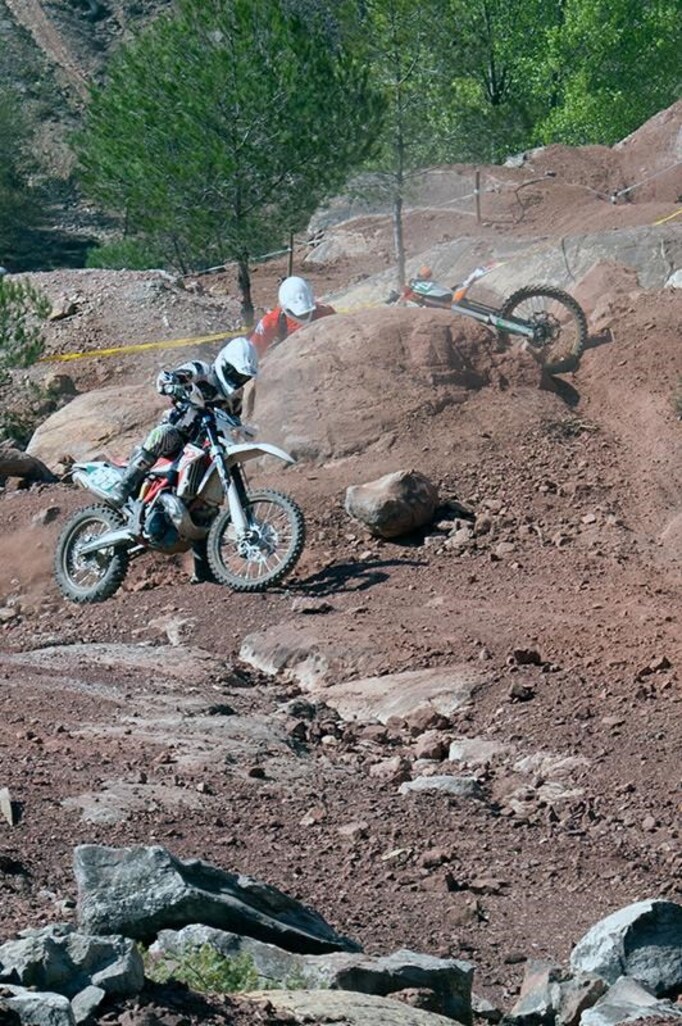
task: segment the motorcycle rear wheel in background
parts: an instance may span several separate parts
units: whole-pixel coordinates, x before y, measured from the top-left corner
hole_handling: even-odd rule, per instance
[[[500,310],[500,316],[504,318],[515,318],[526,321],[537,328],[538,340],[528,340],[528,346],[539,356],[539,361],[548,373],[555,374],[571,372],[577,368],[588,338],[588,328],[585,313],[575,299],[563,290],[549,286],[525,286],[518,290],[507,299]],[[518,337],[500,330],[498,334],[504,349]]]
[[[78,604],[102,602],[111,597],[120,587],[128,568],[128,552],[122,548],[109,548],[80,556],[79,550],[83,545],[110,531],[119,529],[124,523],[122,516],[115,510],[109,507],[96,505],[82,509],[72,516],[63,529],[58,540],[54,561],[54,572],[57,584],[64,597]]]
[[[290,497],[274,490],[264,489],[248,494],[244,512],[253,526],[247,538],[238,540],[229,509],[220,513],[212,523],[207,540],[207,554],[211,571],[218,582],[240,592],[259,592],[279,582],[295,567],[305,544],[305,524],[302,511]]]

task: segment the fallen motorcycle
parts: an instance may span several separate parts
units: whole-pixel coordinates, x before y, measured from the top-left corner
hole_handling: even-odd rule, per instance
[[[118,483],[125,468],[106,461],[74,463],[71,478],[99,499],[101,503],[81,509],[70,518],[59,536],[54,563],[55,578],[63,596],[76,603],[95,603],[111,598],[123,582],[131,559],[150,550],[170,555],[188,550],[193,543],[206,538],[208,563],[217,582],[241,592],[260,592],[282,580],[296,565],[306,540],[303,512],[291,497],[269,488],[250,492],[243,466],[247,461],[270,455],[290,465],[296,459],[274,445],[253,441],[251,431],[219,408],[204,408],[194,435],[174,461],[160,458],[148,473],[137,494],[119,510],[110,499],[112,489]]]
[[[550,285],[528,285],[517,290],[497,308],[468,298],[467,293],[472,284],[499,265],[491,264],[475,268],[460,284],[450,287],[444,286],[432,279],[430,269],[425,268],[414,278],[409,280],[400,293],[393,292],[386,302],[404,305],[441,308],[474,319],[495,328],[501,351],[508,347],[513,337],[520,337],[549,374],[565,373],[576,369],[588,338],[588,328],[585,314],[576,300],[563,290]]]

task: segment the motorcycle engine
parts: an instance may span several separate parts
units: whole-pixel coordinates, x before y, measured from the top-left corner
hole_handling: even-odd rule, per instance
[[[172,549],[180,540],[179,532],[168,517],[163,508],[156,506],[146,520],[143,533],[152,548],[163,550]]]

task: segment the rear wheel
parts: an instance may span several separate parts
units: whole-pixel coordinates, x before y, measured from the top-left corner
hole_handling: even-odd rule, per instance
[[[248,494],[244,512],[251,525],[246,538],[238,539],[229,510],[224,511],[213,522],[207,539],[207,554],[212,573],[218,581],[236,591],[247,592],[262,591],[278,582],[293,569],[299,558],[305,542],[305,525],[302,511],[291,498],[274,490],[265,489]]]
[[[575,299],[564,291],[550,286],[527,286],[512,294],[505,302],[499,314],[504,318],[513,318],[524,321],[534,327],[535,337],[527,340],[530,348],[535,352],[545,369],[550,373],[565,373],[576,369],[588,338],[587,320],[582,309]],[[500,339],[505,348],[517,336],[499,330]]]
[[[128,555],[127,550],[110,548],[84,554],[80,551],[83,546],[110,531],[120,528],[124,522],[120,514],[106,506],[92,506],[79,511],[67,522],[58,540],[54,563],[54,574],[61,592],[69,600],[76,603],[94,603],[106,600],[118,590],[125,576],[128,566]]]

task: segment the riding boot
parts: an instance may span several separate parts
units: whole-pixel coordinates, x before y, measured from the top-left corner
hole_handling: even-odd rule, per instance
[[[110,501],[117,506],[122,506],[132,496],[136,494],[147,472],[156,462],[157,456],[142,446],[138,446],[133,452],[126,469],[118,483],[114,486],[109,494]]]
[[[212,583],[216,583],[208,561],[207,552],[207,539],[203,539],[192,542],[193,568],[193,573],[190,579],[190,584]]]

